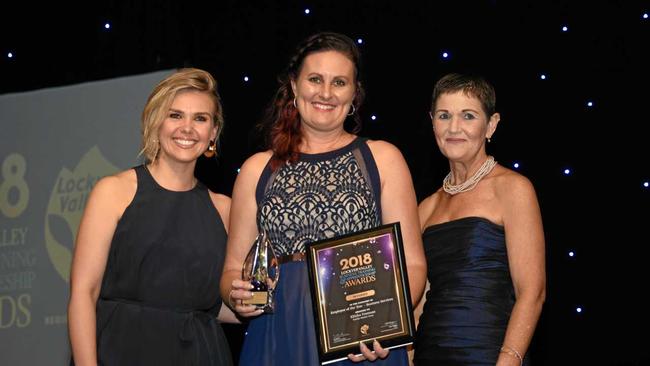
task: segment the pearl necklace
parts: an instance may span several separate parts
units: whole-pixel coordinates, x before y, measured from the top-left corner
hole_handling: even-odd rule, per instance
[[[486,160],[478,170],[474,174],[474,175],[464,182],[460,184],[456,185],[452,185],[451,182],[452,172],[451,174],[451,170],[443,180],[443,190],[451,195],[453,195],[471,190],[477,185],[479,181],[491,171],[497,163],[492,156],[488,156]]]

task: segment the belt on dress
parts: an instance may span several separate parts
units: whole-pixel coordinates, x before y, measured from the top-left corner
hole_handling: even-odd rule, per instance
[[[182,327],[178,335],[180,340],[188,343],[192,345],[194,349],[192,357],[186,359],[187,365],[196,366],[200,357],[200,348],[196,341],[197,335],[201,335],[204,342],[208,342],[198,329],[196,322],[204,321],[211,322],[218,322],[217,315],[209,311],[205,310],[170,308],[148,304],[126,299],[118,298],[101,298],[97,301],[117,303],[118,305],[135,306],[146,309],[151,309],[161,311],[167,311],[179,314],[184,317]],[[212,359],[212,354],[207,356]]]
[[[278,260],[278,264],[282,264],[290,262],[298,262],[305,261],[305,253],[303,252],[295,252],[297,253],[287,254],[281,255]]]

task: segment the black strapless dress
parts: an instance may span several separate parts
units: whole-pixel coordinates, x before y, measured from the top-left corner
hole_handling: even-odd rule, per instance
[[[444,223],[433,225],[424,230],[423,236],[430,286],[419,322],[415,345],[414,362],[418,365],[495,365],[515,299],[509,268],[503,227],[481,217],[466,217]]]

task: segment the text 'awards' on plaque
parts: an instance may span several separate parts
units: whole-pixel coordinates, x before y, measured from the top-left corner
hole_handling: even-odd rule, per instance
[[[326,364],[347,358],[348,353],[359,353],[359,342],[365,342],[372,349],[371,343],[375,338],[386,348],[394,348],[412,343],[415,330],[405,261],[399,222],[376,228],[315,242],[309,245],[307,251],[307,258],[319,349],[319,356],[322,364]]]

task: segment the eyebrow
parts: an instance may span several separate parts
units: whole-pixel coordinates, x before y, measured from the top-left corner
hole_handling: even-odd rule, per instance
[[[476,113],[480,113],[479,111],[471,109],[462,109],[461,111],[462,113],[471,112]],[[437,109],[433,112],[437,113],[440,112],[449,112],[449,110],[447,109]]]
[[[307,77],[315,76],[319,76],[319,77],[323,78],[325,77],[321,74],[317,72],[312,72],[308,74]],[[347,80],[351,79],[347,76],[343,75],[336,75],[331,78],[335,79],[339,78]]]
[[[185,114],[185,112],[183,111],[172,108],[170,108],[169,111],[181,114]],[[205,115],[209,116],[212,114],[208,112],[196,112],[198,113],[194,113],[194,115]]]

